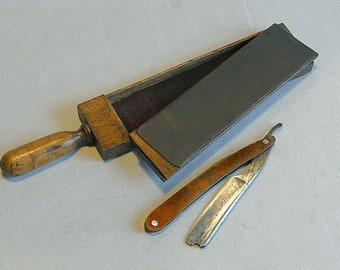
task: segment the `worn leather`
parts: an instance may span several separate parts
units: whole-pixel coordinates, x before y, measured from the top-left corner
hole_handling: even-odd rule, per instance
[[[175,167],[180,167],[184,165],[201,151],[219,135],[227,130],[264,100],[268,97],[307,66],[311,64],[318,54],[299,41],[278,25],[274,24],[250,42],[217,68],[206,76],[164,109],[138,128],[137,133]]]

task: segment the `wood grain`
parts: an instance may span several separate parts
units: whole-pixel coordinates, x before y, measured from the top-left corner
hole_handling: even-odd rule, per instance
[[[255,142],[241,149],[218,162],[213,165],[181,189],[179,190],[150,213],[145,222],[145,231],[152,233],[159,232],[169,225],[172,221],[201,196],[210,188],[237,168],[254,158],[268,149],[274,144],[275,139],[272,135],[265,138],[268,139],[265,144],[263,139]]]
[[[83,146],[92,144],[92,136],[83,125],[78,131],[67,131],[55,133],[18,147],[6,153],[1,159],[0,164],[3,174],[10,176],[17,176],[25,174],[57,159]]]
[[[160,178],[164,181],[174,174],[179,168],[174,166],[170,163],[146,142],[140,137],[136,131],[133,131],[130,135],[131,138],[140,151],[141,151],[145,158],[149,159],[150,162],[148,162],[149,165],[154,167],[156,171]]]
[[[128,132],[117,113],[104,95],[102,95],[82,103],[77,106],[79,116],[82,122],[88,125],[94,137],[94,143],[101,156],[104,160],[118,156],[131,150],[132,146]]]
[[[3,157],[0,165],[6,175],[21,175],[60,157],[70,151],[74,151],[83,145],[89,145],[89,134],[101,156],[105,160],[121,155],[131,150],[133,146],[129,133],[148,120],[217,67],[259,34],[260,32],[211,51],[145,79],[106,95],[100,96],[82,103],[78,105],[79,117],[88,129],[86,143],[84,144],[85,138],[72,141],[76,132],[61,132],[44,138],[9,152]],[[170,174],[174,173],[178,168],[159,159],[155,164],[162,163],[161,168],[167,168],[161,176],[162,180],[166,180]],[[35,152],[40,153],[47,149],[54,150],[34,158],[40,162],[32,162],[30,158]],[[312,63],[300,71],[293,79],[310,71],[313,65]],[[150,161],[150,165],[158,171],[157,166]],[[155,149],[149,149],[155,152],[153,156],[157,155]],[[63,145],[58,148],[54,145]],[[288,31],[285,26],[280,26]],[[37,147],[35,151],[32,146]],[[42,143],[47,144],[42,147]]]

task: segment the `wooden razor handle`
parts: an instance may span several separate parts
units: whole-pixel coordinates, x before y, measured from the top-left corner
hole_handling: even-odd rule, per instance
[[[70,131],[58,132],[39,139],[11,150],[2,157],[0,164],[3,174],[10,176],[19,176],[28,173],[61,157],[84,146],[89,146],[93,144],[91,131],[83,124],[78,131]]]
[[[213,165],[166,200],[150,213],[145,222],[145,230],[149,233],[156,233],[166,228],[177,217],[194,202],[204,194],[210,188],[229,174],[238,168],[270,148],[275,143],[275,136],[270,135],[243,148],[221,160]]]

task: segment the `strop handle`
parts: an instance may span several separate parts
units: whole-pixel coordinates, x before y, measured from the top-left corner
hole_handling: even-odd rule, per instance
[[[89,146],[93,144],[92,136],[91,132],[84,123],[77,131],[68,131],[58,132],[44,137],[11,150],[2,157],[0,164],[3,174],[10,176],[18,176],[26,174],[57,159],[77,150],[83,146]]]

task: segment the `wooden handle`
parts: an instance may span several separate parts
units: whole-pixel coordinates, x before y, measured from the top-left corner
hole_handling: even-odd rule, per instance
[[[51,162],[85,145],[92,145],[92,135],[88,128],[83,124],[78,131],[70,131],[58,132],[21,146],[6,153],[1,159],[0,164],[3,174],[10,176],[17,176],[25,174]]]
[[[165,228],[178,216],[209,189],[214,185],[225,177],[230,173],[257,156],[270,148],[275,143],[275,138],[271,135],[263,139],[255,142],[241,149],[216,163],[209,168],[181,189],[179,190],[150,213],[145,222],[145,228],[146,232],[151,233],[159,232]]]

